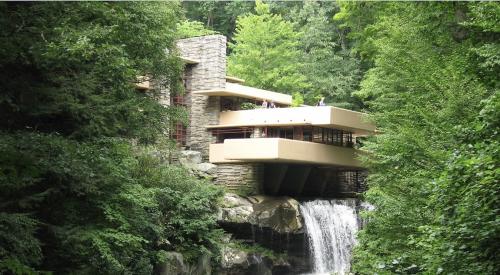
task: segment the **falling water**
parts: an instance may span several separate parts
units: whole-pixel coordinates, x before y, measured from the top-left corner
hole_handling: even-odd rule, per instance
[[[350,268],[351,250],[356,241],[355,236],[358,229],[358,224],[355,206],[355,200],[319,200],[303,202],[300,208],[302,213],[309,242],[309,248],[313,266],[313,270],[315,274],[329,274],[333,273],[338,274],[344,274],[348,272]]]

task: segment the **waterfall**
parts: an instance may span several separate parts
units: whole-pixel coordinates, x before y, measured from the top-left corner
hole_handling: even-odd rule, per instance
[[[356,242],[355,235],[358,229],[358,224],[354,199],[346,200],[316,200],[301,203],[301,210],[304,220],[307,235],[309,242],[309,249],[313,266],[313,272],[316,274],[329,274],[333,273],[338,274],[343,274],[348,273],[350,269],[351,251]]]

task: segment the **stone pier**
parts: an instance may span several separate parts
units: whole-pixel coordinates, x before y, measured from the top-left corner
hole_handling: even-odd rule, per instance
[[[185,103],[189,109],[189,125],[187,128],[187,145],[190,149],[200,151],[204,160],[208,159],[209,144],[215,140],[206,128],[206,125],[217,124],[219,119],[220,97],[210,97],[202,95],[196,95],[191,93],[192,91],[225,88],[226,80],[226,37],[222,35],[212,35],[178,40],[177,45],[182,57],[191,59],[198,62],[195,64],[187,64],[186,66],[184,79],[185,83]]]

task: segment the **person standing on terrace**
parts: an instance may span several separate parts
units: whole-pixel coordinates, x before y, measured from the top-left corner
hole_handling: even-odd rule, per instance
[[[276,108],[276,106],[274,102],[272,101],[270,101],[269,108]]]
[[[316,106],[325,106],[324,99],[326,98],[322,97],[321,98],[319,102],[318,102]]]
[[[263,107],[261,108],[268,108],[268,103],[266,99],[264,99],[261,106]]]

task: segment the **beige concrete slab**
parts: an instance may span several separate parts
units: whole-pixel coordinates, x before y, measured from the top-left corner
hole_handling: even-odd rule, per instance
[[[210,144],[209,149],[209,162],[214,163],[240,163],[243,161],[225,159],[224,156],[224,145],[225,144],[222,143],[218,144]]]
[[[361,168],[363,167],[358,157],[362,152],[355,149],[301,141],[277,138],[251,138],[247,139],[226,139],[223,144],[212,144],[210,147],[210,162],[219,163],[234,161],[253,162],[267,162],[298,163],[316,164],[356,168]]]
[[[183,57],[182,56],[180,57],[183,62],[187,64],[197,64],[201,62],[199,60],[191,59],[193,58]]]
[[[358,136],[368,135],[373,134],[375,127],[373,124],[367,121],[367,115],[363,113],[330,106],[315,107],[309,106],[307,107],[299,107],[249,110],[220,112],[219,125],[208,125],[207,128],[223,128],[232,127],[255,126],[259,127],[270,126],[290,126],[311,125],[344,130],[349,131]]]
[[[292,96],[284,94],[246,86],[234,83],[226,82],[226,87],[222,89],[201,90],[191,92],[194,94],[198,94],[210,96],[232,96],[253,99],[261,101],[262,100],[272,101],[279,104],[288,105],[292,105]]]
[[[236,77],[230,76],[226,76],[226,81],[232,83],[237,83],[235,84],[241,83],[239,84],[246,82],[244,81],[246,80],[242,79]]]

